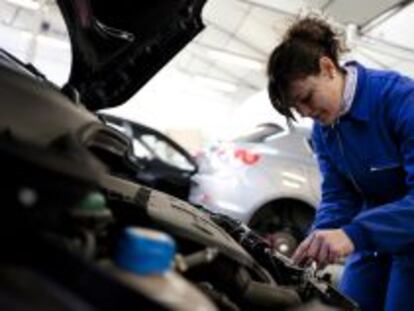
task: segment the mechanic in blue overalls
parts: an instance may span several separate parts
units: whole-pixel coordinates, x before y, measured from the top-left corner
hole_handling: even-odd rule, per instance
[[[301,115],[314,119],[313,142],[322,176],[322,197],[310,235],[300,244],[293,257],[294,261],[300,264],[315,260],[321,267],[347,256],[344,274],[340,284],[341,291],[355,300],[363,310],[390,310],[395,311],[414,310],[414,81],[395,72],[368,69],[355,62],[339,65],[338,58],[341,48],[336,35],[330,25],[319,19],[308,17],[298,21],[289,28],[281,44],[275,48],[269,60],[268,67],[269,84],[268,89],[272,105],[287,118],[294,119],[292,111],[296,110]]]

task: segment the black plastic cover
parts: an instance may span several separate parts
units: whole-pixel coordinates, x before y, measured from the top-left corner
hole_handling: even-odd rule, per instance
[[[68,83],[79,91],[82,101],[90,111],[116,106],[122,104],[134,94],[168,62],[178,52],[202,30],[201,11],[206,0],[158,0],[144,1],[122,0],[115,1],[83,0],[57,0],[67,24],[72,46],[73,59],[70,77]]]

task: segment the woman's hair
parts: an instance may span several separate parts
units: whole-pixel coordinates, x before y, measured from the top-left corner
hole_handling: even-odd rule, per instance
[[[288,29],[282,42],[273,51],[268,62],[267,73],[269,78],[268,87],[268,91],[271,103],[278,112],[290,119],[294,119],[288,99],[287,100],[290,82],[299,78],[304,78],[310,75],[317,75],[320,71],[320,67],[319,63],[320,57],[325,56],[329,57],[338,69],[340,68],[338,62],[338,56],[342,49],[336,34],[328,23],[321,19],[316,17],[307,17],[296,22]]]

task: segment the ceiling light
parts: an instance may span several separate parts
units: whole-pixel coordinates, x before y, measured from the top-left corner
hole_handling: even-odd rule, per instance
[[[23,7],[30,10],[38,10],[40,6],[39,2],[37,2],[33,0],[5,0],[8,2],[14,5],[18,6]]]
[[[70,44],[68,40],[55,38],[49,36],[43,35],[37,35],[36,38],[40,44],[44,44],[50,46],[54,48],[65,49],[69,50],[71,48]],[[22,40],[28,40],[33,37],[33,33],[23,30],[19,30],[19,35],[21,36]]]
[[[213,59],[240,66],[256,70],[261,70],[263,69],[263,65],[260,61],[235,54],[223,51],[214,50],[210,50],[209,52],[208,50],[208,56]]]
[[[243,2],[265,8],[272,9],[278,12],[290,15],[292,14],[296,14],[305,7],[306,3],[304,0],[292,0],[288,1],[280,0],[240,0]]]
[[[226,81],[200,76],[195,76],[194,79],[195,82],[201,85],[211,87],[215,89],[216,89],[227,92],[236,92],[238,87],[234,84]]]
[[[43,35],[39,35],[38,38],[39,42],[50,46],[54,48],[66,49],[68,50],[70,49],[70,45],[69,41],[55,38]]]
[[[299,175],[294,173],[288,172],[287,173],[286,171],[282,173],[283,176],[287,178],[289,178],[293,180],[301,183],[305,183],[307,180],[307,179]]]
[[[296,189],[298,189],[302,186],[300,184],[286,180],[283,179],[282,182],[285,186]]]

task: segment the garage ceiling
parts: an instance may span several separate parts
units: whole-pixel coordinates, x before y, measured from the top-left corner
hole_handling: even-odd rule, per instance
[[[346,1],[334,0],[309,0],[308,2],[313,6],[317,6],[327,14],[339,22],[346,24],[351,23],[362,26],[366,25],[389,10],[403,6],[410,1],[380,0],[365,0],[362,2],[358,0],[350,0]]]
[[[386,18],[378,19],[379,16],[389,17],[395,15],[412,1],[370,0],[361,1],[353,0],[292,0],[288,1],[278,0],[209,0],[203,13],[204,21],[207,27],[188,47],[173,60],[170,66],[176,70],[189,76],[211,82],[210,86],[222,92],[239,103],[252,94],[264,88],[266,84],[265,69],[267,58],[273,48],[281,39],[282,34],[295,17],[310,11],[319,10],[334,18],[340,25],[345,26],[350,23],[360,26],[361,33],[368,36],[361,40],[360,57],[382,67],[387,67],[412,59],[414,42],[411,46],[404,45],[404,42],[397,42],[393,45],[388,44],[393,38],[385,38],[379,31]],[[0,0],[0,13],[1,23],[6,26],[28,32],[34,31],[33,25],[39,17],[39,10],[28,9],[14,0]],[[67,40],[66,30],[53,1],[47,0],[23,0],[36,6],[41,1],[46,9],[40,15],[42,28],[38,32],[60,40]],[[381,51],[386,50],[398,58],[386,59],[376,59],[380,53],[373,50],[372,46]]]
[[[207,3],[204,13],[204,20],[207,26],[206,30],[191,44],[185,52],[176,59],[175,65],[181,70],[193,75],[202,76],[229,83],[238,86],[238,91],[230,94],[239,98],[244,98],[254,92],[265,87],[266,83],[265,68],[267,59],[272,49],[280,40],[285,30],[299,14],[305,14],[311,11],[322,11],[345,27],[346,23],[353,23],[363,28],[369,26],[377,17],[390,10],[399,10],[411,1],[387,1],[369,0],[362,2],[355,0],[330,1],[312,0],[292,0],[288,1],[278,0],[211,0]]]

